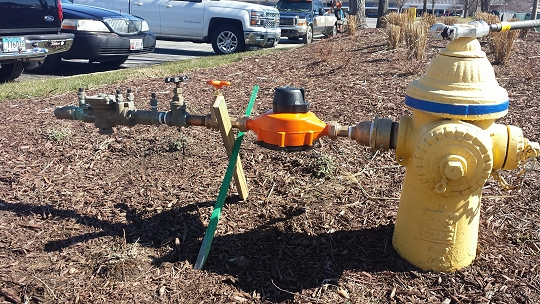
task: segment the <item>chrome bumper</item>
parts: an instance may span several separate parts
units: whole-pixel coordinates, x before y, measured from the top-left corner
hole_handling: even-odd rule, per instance
[[[24,36],[25,40],[25,49],[17,52],[4,53],[0,52],[0,60],[18,60],[29,61],[38,60],[45,57],[45,56],[69,50],[73,43],[74,34],[62,34],[58,35],[28,35]]]
[[[270,30],[263,31],[245,32],[244,36],[245,42],[246,47],[260,47],[264,48],[271,47],[277,45],[281,36],[281,29],[268,29]]]

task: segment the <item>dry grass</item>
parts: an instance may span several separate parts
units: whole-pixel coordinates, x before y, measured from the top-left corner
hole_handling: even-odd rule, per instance
[[[390,24],[387,27],[388,41],[389,47],[392,49],[397,49],[398,46],[401,39],[401,27],[396,25]]]
[[[414,10],[410,10],[406,13],[399,14],[395,13],[390,13],[385,17],[387,24],[388,45],[392,49],[396,49],[401,41],[405,42],[408,53],[408,59],[420,59],[424,57],[429,29],[435,22],[435,17],[427,17],[431,15],[424,14],[422,20],[418,22],[415,22],[415,16],[410,12],[414,12]]]
[[[427,42],[427,30],[425,26],[421,23],[410,23],[405,28],[405,42],[407,49],[407,59],[423,59],[425,55],[426,46]]]
[[[514,43],[518,36],[524,35],[523,38],[528,34],[521,31],[511,30],[510,31],[498,32],[491,32],[487,38],[489,49],[494,56],[493,64],[504,64],[508,63],[512,50]],[[489,24],[499,23],[500,21],[499,17],[493,14],[479,12],[474,15],[477,20],[482,20]],[[515,21],[514,19],[509,21]]]
[[[458,21],[456,17],[450,16],[444,16],[440,18],[440,22],[446,25],[452,25],[458,23]]]
[[[500,32],[490,33],[492,45],[493,49],[492,49],[494,57],[494,64],[504,64],[508,63],[511,53],[513,48],[514,42],[518,36],[519,32],[517,31],[506,31]]]

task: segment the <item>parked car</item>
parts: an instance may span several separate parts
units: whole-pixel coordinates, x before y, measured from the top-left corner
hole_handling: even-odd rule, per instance
[[[66,33],[61,33],[60,29],[62,20],[62,8],[60,0],[49,1],[47,2],[40,0],[0,0],[0,83],[11,81],[16,79],[22,74],[24,66],[33,61],[38,61],[43,60],[45,56],[65,51],[71,47],[75,35]]]
[[[281,36],[286,37],[291,40],[297,40],[301,37],[305,44],[312,43],[313,36],[320,35],[331,36],[337,34],[337,19],[333,13],[327,12],[321,0],[281,0],[277,2],[276,7],[280,13],[280,22]]]
[[[160,38],[195,42],[200,43],[210,43],[216,54],[228,54],[250,50],[274,47],[280,41],[279,16],[279,11],[273,7],[242,1],[227,0],[223,1],[213,0],[74,0],[74,3],[93,5],[126,12],[144,18],[150,25],[154,33]]]
[[[89,63],[96,62],[109,66],[118,67],[128,59],[129,55],[150,53],[154,51],[156,43],[156,36],[150,30],[146,21],[140,18],[124,13],[92,6],[74,4],[67,0],[62,1],[64,19],[62,23],[62,32],[75,34],[73,44],[69,51],[59,54],[50,55],[41,61],[29,66],[27,70],[38,73],[47,73],[58,67],[62,59],[87,59]]]

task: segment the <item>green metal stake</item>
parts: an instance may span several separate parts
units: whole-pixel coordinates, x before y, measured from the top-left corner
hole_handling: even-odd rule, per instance
[[[200,270],[203,268],[207,260],[216,229],[227,194],[228,190],[234,171],[244,134],[244,132],[239,132],[234,144],[230,159],[226,171],[225,176],[220,188],[217,200],[208,225],[194,268]],[[255,86],[252,92],[248,106],[245,113],[245,116],[250,116],[256,97],[259,87]]]

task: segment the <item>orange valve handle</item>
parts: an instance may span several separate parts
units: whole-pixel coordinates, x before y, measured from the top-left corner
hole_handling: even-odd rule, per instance
[[[220,89],[224,86],[231,86],[231,82],[227,81],[212,80],[208,80],[206,83],[206,84],[214,86],[214,87],[216,90]]]

